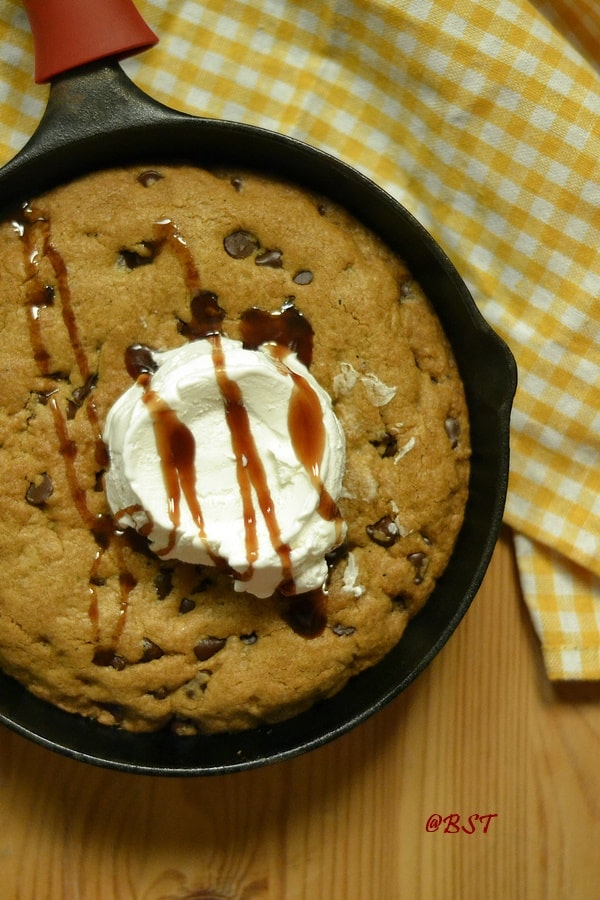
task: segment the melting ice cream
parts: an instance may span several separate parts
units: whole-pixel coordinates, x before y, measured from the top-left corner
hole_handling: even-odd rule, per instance
[[[345,439],[328,395],[293,351],[273,341],[248,350],[242,343],[215,333],[172,350],[157,353],[141,346],[130,348],[129,369],[137,375],[135,382],[110,408],[103,435],[111,457],[105,483],[109,504],[120,528],[131,527],[146,536],[154,553],[163,558],[219,567],[233,575],[235,589],[266,598],[278,589],[290,595],[322,588],[328,575],[325,555],[342,541],[346,530],[337,509],[345,463]]]

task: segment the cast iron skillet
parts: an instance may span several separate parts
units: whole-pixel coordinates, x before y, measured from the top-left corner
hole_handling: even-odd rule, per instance
[[[287,722],[234,735],[179,737],[167,732],[148,735],[129,734],[62,711],[32,696],[16,682],[0,673],[0,721],[23,736],[77,760],[129,772],[163,775],[202,775],[226,773],[272,763],[311,750],[347,732],[396,697],[419,675],[445,644],[467,610],[482,581],[501,527],[508,478],[510,409],[516,384],[515,362],[507,348],[483,320],[459,274],[437,244],[409,212],[368,179],[335,158],[295,140],[259,128],[226,121],[187,116],[159,104],[139,90],[124,73],[116,59],[154,44],[156,39],[127,0],[26,0],[36,51],[36,82],[51,81],[48,105],[39,127],[23,150],[0,171],[0,216],[55,185],[90,171],[120,164],[185,160],[201,164],[236,164],[286,176],[343,204],[402,256],[429,295],[452,343],[466,387],[471,421],[473,453],[470,492],[465,521],[452,560],[423,611],[412,621],[398,646],[377,666],[353,679],[338,695]]]

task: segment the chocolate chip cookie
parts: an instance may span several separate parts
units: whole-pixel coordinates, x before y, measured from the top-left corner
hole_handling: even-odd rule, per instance
[[[184,165],[107,170],[65,185],[21,207],[0,226],[2,344],[0,348],[0,474],[3,511],[0,523],[0,666],[36,695],[75,714],[138,732],[170,728],[181,734],[239,730],[286,719],[340,690],[352,676],[377,662],[398,642],[410,618],[425,604],[450,557],[464,514],[469,481],[469,421],[463,388],[452,351],[426,297],[402,261],[340,207],[290,184],[244,171],[210,171]],[[223,335],[240,340],[254,311],[271,323],[270,340],[291,340],[277,329],[288,309],[303,321],[292,348],[309,356],[311,373],[331,397],[346,436],[347,459],[339,510],[347,526],[346,539],[330,556],[326,590],[297,595],[280,592],[263,600],[234,590],[227,571],[161,559],[150,552],[144,536],[115,525],[104,495],[104,477],[109,461],[101,435],[108,410],[133,380],[126,361],[147,351],[171,349],[193,338],[198,297],[216,299]]]

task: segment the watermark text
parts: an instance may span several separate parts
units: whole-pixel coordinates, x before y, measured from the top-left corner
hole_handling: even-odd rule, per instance
[[[486,834],[489,832],[492,821],[497,818],[498,813],[487,813],[485,814],[473,813],[466,816],[455,812],[445,816],[435,813],[431,814],[426,821],[425,828],[426,832],[441,832],[445,834],[470,834],[481,833]]]

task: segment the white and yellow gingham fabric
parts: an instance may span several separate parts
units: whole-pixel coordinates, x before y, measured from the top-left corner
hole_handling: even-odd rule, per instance
[[[158,46],[124,65],[137,83],[161,101],[188,112],[245,121],[298,137],[335,154],[368,174],[409,208],[451,256],[487,319],[513,349],[521,376],[512,422],[512,459],[506,520],[515,530],[517,556],[525,597],[541,641],[548,674],[551,679],[599,679],[600,673],[600,6],[596,0],[138,0],[138,9],[161,39]],[[31,134],[43,110],[48,88],[32,85],[33,55],[27,20],[18,0],[0,0],[0,163],[9,158]]]

